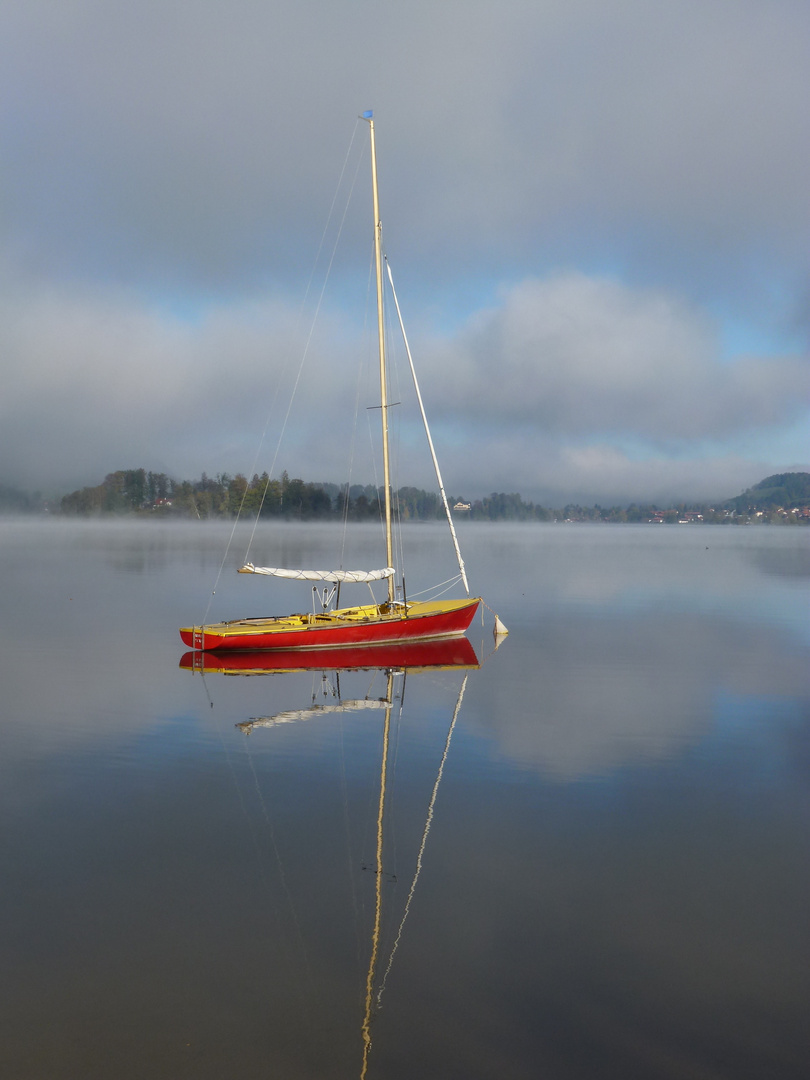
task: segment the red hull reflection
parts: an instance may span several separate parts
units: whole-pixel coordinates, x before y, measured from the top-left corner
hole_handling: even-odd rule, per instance
[[[457,667],[479,667],[479,662],[473,646],[466,637],[433,641],[369,646],[328,648],[308,651],[292,650],[278,650],[239,652],[186,652],[178,665],[183,669],[201,673],[245,674],[263,674],[288,671],[393,668],[399,669]]]

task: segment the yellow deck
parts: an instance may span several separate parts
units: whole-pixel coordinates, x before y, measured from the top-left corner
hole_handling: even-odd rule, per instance
[[[398,604],[389,612],[387,604],[358,606],[320,613],[302,613],[285,616],[252,617],[204,625],[205,635],[219,635],[224,637],[258,633],[280,633],[299,630],[307,627],[326,626],[341,627],[367,622],[384,622],[418,618],[438,613],[447,613],[469,605],[474,598],[459,600],[413,602],[407,604],[407,617],[403,605]],[[198,626],[181,628],[181,632],[197,632],[204,628]]]

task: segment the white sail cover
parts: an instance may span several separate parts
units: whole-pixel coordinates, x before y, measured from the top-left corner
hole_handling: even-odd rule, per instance
[[[239,569],[238,573],[252,573],[280,577],[294,580],[311,581],[362,583],[382,580],[392,577],[395,573],[394,568],[389,567],[377,570],[368,571],[354,570],[301,570],[266,567],[257,567],[250,563],[246,563]]]

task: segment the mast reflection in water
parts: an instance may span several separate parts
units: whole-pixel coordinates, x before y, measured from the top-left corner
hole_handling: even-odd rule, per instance
[[[467,637],[442,640],[335,650],[226,653],[187,652],[183,657],[179,667],[202,675],[219,674],[249,676],[320,672],[320,681],[307,706],[241,722],[235,725],[248,736],[260,728],[264,729],[370,710],[383,711],[379,790],[376,818],[374,876],[374,911],[361,1026],[362,1049],[361,1080],[367,1076],[372,1043],[372,1023],[382,999],[417,888],[442,777],[467,684],[468,672],[480,666],[474,649]],[[457,695],[426,812],[411,882],[382,977],[378,979],[385,880],[385,819],[392,723],[392,714],[396,713],[396,726],[402,722],[407,674],[454,670],[464,671]],[[384,679],[385,691],[382,697],[344,698],[341,693],[341,676],[359,672]]]

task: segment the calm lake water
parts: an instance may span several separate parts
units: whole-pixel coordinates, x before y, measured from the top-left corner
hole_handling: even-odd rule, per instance
[[[306,609],[307,586],[235,575],[247,538],[239,531],[217,582],[230,530],[214,525],[0,522],[0,527],[2,718],[0,725],[2,824],[0,1075],[18,1080],[77,1078],[538,1078],[795,1078],[807,1076],[810,1047],[810,530],[786,527],[474,526],[460,530],[471,582],[512,631],[494,653],[491,614],[469,632],[481,667],[423,671],[301,672],[242,676],[184,671],[178,625],[208,619]],[[257,563],[335,565],[332,533],[319,527],[261,527],[252,551]],[[431,525],[406,529],[408,592],[450,575],[445,531]],[[379,564],[377,531],[356,527],[350,535],[358,566]],[[383,744],[387,746],[381,873],[376,873]]]

